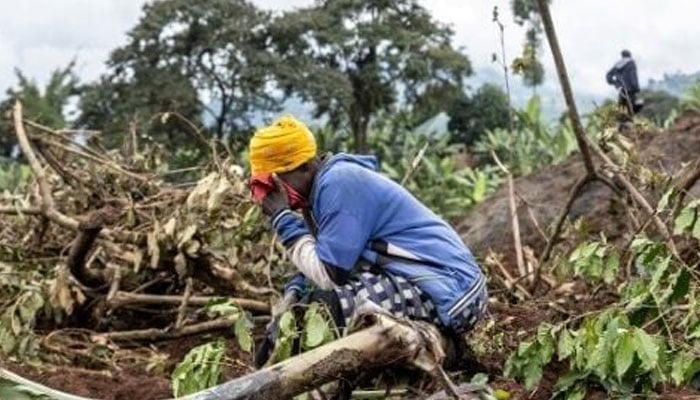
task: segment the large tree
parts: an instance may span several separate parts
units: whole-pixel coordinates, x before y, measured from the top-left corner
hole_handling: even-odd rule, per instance
[[[463,79],[471,73],[471,66],[466,56],[452,45],[453,30],[433,19],[430,13],[415,0],[320,0],[313,6],[284,13],[277,17],[270,26],[273,47],[282,60],[277,71],[279,82],[288,94],[294,94],[314,105],[316,117],[326,116],[335,127],[345,122],[354,136],[356,149],[366,151],[366,136],[371,119],[379,112],[392,109],[397,103],[414,104],[425,94],[434,95],[436,87],[462,87]]]
[[[509,124],[509,102],[506,94],[500,87],[485,82],[472,96],[465,96],[454,102],[448,113],[450,117],[448,128],[451,133],[451,142],[471,145],[481,137],[486,131],[498,128],[507,128]]]
[[[273,57],[267,52],[264,26],[269,17],[246,0],[163,0],[145,4],[141,20],[129,33],[128,43],[112,52],[108,65],[109,72],[96,87],[92,97],[86,99],[85,121],[94,123],[98,119],[109,120],[114,118],[113,110],[125,120],[141,113],[145,119],[158,112],[178,112],[195,121],[202,121],[218,139],[249,130],[258,112],[274,109],[277,103],[272,94],[270,80]]]
[[[45,87],[41,88],[34,79],[29,78],[19,70],[15,70],[18,85],[7,89],[5,99],[0,102],[0,112],[2,116],[0,120],[0,156],[10,157],[16,142],[13,125],[9,119],[9,111],[17,100],[22,101],[26,117],[44,125],[54,128],[64,128],[66,124],[65,108],[68,104],[71,97],[79,94],[79,82],[74,72],[74,62],[70,62],[66,67],[57,69],[52,72]]]

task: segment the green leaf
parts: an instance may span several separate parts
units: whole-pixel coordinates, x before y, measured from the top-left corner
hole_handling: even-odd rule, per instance
[[[685,352],[681,352],[676,354],[672,362],[671,377],[675,385],[679,386],[683,384],[688,378],[687,373],[694,361],[693,357]]]
[[[572,390],[570,391],[566,394],[565,400],[584,400],[587,393],[587,389],[584,386],[578,385]]]
[[[296,322],[293,313],[290,311],[285,311],[280,318],[279,325],[282,336],[292,336],[296,335]]]
[[[529,362],[523,371],[524,383],[527,390],[531,390],[538,384],[542,377],[543,372],[543,368],[540,364],[533,362]]]
[[[618,379],[621,379],[624,374],[628,371],[633,362],[635,351],[635,345],[634,340],[630,332],[626,332],[620,337],[615,354],[615,368]]]
[[[697,220],[693,227],[692,233],[691,234],[695,239],[700,240],[700,222],[697,222]]]
[[[575,346],[575,340],[571,332],[567,329],[563,329],[560,335],[558,343],[558,351],[559,361],[563,360],[567,358],[574,352]]]
[[[674,222],[674,235],[682,234],[685,230],[690,230],[695,222],[696,218],[696,209],[691,207],[684,207],[676,218]]]
[[[642,363],[642,367],[647,371],[654,369],[657,365],[659,354],[659,348],[654,338],[641,329],[635,327],[634,334],[634,345],[637,354]]]
[[[171,376],[171,381],[173,392],[175,397],[180,397],[206,389],[217,384],[221,373],[221,360],[225,351],[225,341],[220,338],[215,341],[198,346],[189,351],[182,361],[175,368]]]
[[[672,188],[665,192],[664,194],[661,198],[658,204],[657,209],[657,213],[661,212],[666,209],[669,203],[671,197],[674,193],[674,189]]]
[[[248,317],[246,313],[243,313],[241,317],[237,320],[234,326],[234,332],[237,339],[239,345],[241,349],[247,352],[251,352],[253,341],[251,333],[251,329],[253,328],[253,324]]]
[[[309,309],[305,317],[305,332],[304,345],[306,349],[313,349],[324,343],[324,339],[327,335],[328,325],[322,315],[315,309]]]
[[[614,282],[618,272],[620,260],[618,254],[613,254],[606,258],[605,265],[603,270],[602,275],[604,282],[610,284]]]

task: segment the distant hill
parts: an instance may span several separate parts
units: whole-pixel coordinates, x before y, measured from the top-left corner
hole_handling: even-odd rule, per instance
[[[686,74],[679,72],[672,74],[664,74],[663,79],[659,80],[650,79],[646,88],[652,90],[666,91],[675,96],[682,96],[688,88],[700,80],[700,71],[690,74]]]

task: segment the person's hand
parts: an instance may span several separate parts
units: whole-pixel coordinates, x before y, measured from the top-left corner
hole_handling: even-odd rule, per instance
[[[280,179],[276,174],[272,174],[272,179],[274,187],[265,197],[262,202],[262,207],[263,213],[269,217],[273,217],[283,210],[290,208],[289,203],[288,196]]]
[[[272,319],[275,320],[279,318],[287,311],[291,310],[294,305],[298,302],[298,296],[296,290],[291,290],[286,292],[283,298],[277,303],[272,307],[271,312]]]

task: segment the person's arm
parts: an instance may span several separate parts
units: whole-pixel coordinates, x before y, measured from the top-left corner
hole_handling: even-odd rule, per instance
[[[631,62],[630,71],[630,76],[631,90],[635,93],[639,92],[640,91],[637,72],[636,64],[633,60],[633,62]]]
[[[606,80],[608,84],[613,85],[618,88],[619,83],[617,77],[617,71],[615,67],[613,67],[607,72],[606,76]]]
[[[334,268],[325,264],[318,256],[316,252],[316,242],[306,227],[304,222],[300,217],[296,216],[289,210],[283,211],[273,219],[272,223],[287,250],[287,254],[292,262],[302,274],[320,288],[326,290],[333,289],[336,285],[328,271]]]

